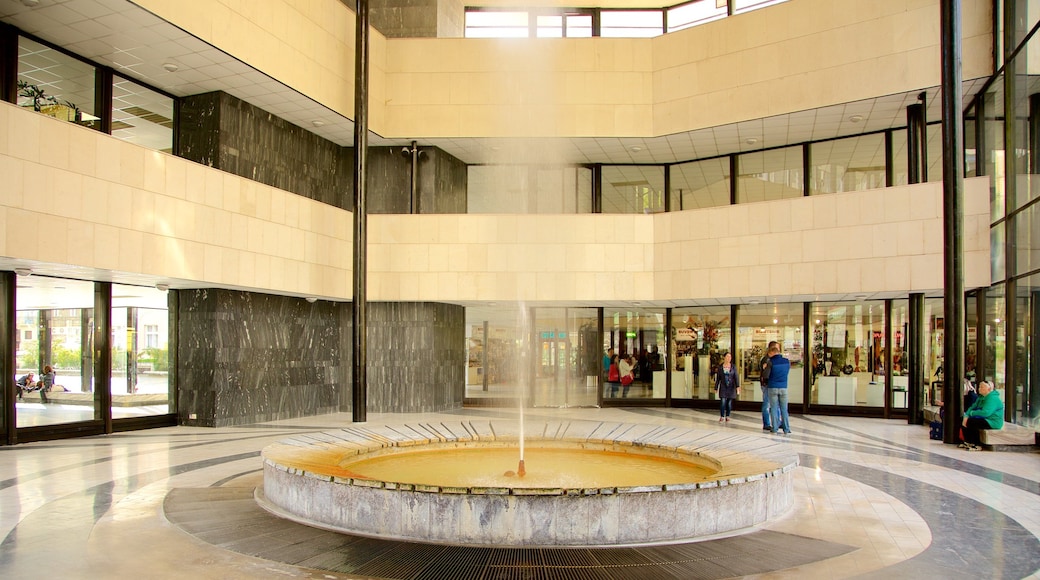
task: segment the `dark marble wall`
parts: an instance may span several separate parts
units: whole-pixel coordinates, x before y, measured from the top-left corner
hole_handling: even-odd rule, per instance
[[[178,291],[178,411],[180,424],[220,427],[349,410],[350,349],[344,350],[344,340],[350,345],[349,324],[351,309],[349,304],[322,301],[311,304],[299,298],[216,289]]]
[[[216,289],[178,291],[177,357],[178,411],[180,424],[221,427],[352,410],[352,309],[350,303],[317,302],[312,304],[298,298]],[[464,309],[460,306],[431,303],[371,303],[368,310],[368,412],[430,412],[461,407],[465,390]]]
[[[425,149],[429,159],[420,164],[419,178],[420,200],[420,214],[447,214],[456,213],[463,214],[467,212],[467,165],[453,156],[437,148],[430,147]]]
[[[177,155],[246,178],[348,210],[352,208],[353,153],[351,149],[342,147],[222,91],[185,97],[180,100]]]
[[[214,92],[182,98],[180,105],[178,132],[178,155],[215,168],[348,210],[353,208],[353,148],[340,146],[225,93]],[[422,147],[423,153],[419,159],[419,189],[421,213],[466,213],[466,164],[449,154],[433,147]],[[372,214],[409,214],[411,158],[401,154],[402,147],[370,147],[368,158],[368,211]]]
[[[465,314],[462,306],[436,303],[370,303],[368,314],[368,410],[372,412],[430,412],[461,407],[465,392]]]

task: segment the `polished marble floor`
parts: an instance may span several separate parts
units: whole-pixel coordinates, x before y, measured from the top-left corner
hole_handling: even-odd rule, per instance
[[[736,413],[732,422],[720,425],[716,412],[673,409],[538,409],[525,411],[526,422],[585,419],[727,430],[786,442],[799,454],[801,466],[795,472],[795,506],[787,515],[747,534],[764,532],[827,541],[853,547],[840,555],[754,576],[760,578],[1040,578],[1040,457],[1039,453],[969,452],[928,439],[928,428],[896,421],[830,417],[792,417],[792,436],[762,434],[758,413]],[[259,451],[267,444],[291,434],[340,428],[351,424],[347,413],[220,429],[179,427],[0,448],[0,577],[7,579],[38,578],[329,578],[361,577],[294,564],[258,547],[246,551],[177,525],[167,517],[166,503],[178,492],[223,491],[240,496],[261,483]],[[418,415],[369,415],[369,424],[393,424],[455,420],[507,419],[513,412],[493,409],[465,409],[453,413]],[[530,578],[546,577],[530,569]]]

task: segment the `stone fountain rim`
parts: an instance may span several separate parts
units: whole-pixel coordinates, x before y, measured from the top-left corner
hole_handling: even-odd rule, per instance
[[[561,487],[457,486],[429,485],[337,476],[284,465],[268,457],[267,449],[279,445],[298,447],[335,447],[346,455],[384,454],[421,447],[448,448],[476,444],[500,447],[518,443],[519,433],[496,433],[489,422],[491,436],[480,436],[470,422],[466,437],[443,437],[443,430],[434,430],[438,437],[425,437],[420,430],[389,426],[355,428],[289,437],[265,447],[261,454],[265,468],[333,484],[385,490],[389,491],[459,495],[521,496],[556,496],[563,495],[588,496],[639,493],[656,493],[725,487],[781,476],[798,466],[798,456],[788,446],[773,444],[762,447],[762,436],[741,435],[737,437],[717,431],[688,430],[684,433],[674,434],[682,443],[677,445],[635,438],[622,438],[538,435],[525,437],[525,446],[547,443],[571,446],[575,444],[601,447],[641,449],[651,455],[663,455],[702,464],[707,463],[722,476],[707,481],[673,484],[576,488]],[[751,473],[726,473],[728,461],[749,456],[775,464],[775,468]],[[611,432],[616,433],[620,428],[638,425],[618,423]],[[724,453],[724,460],[711,452]]]

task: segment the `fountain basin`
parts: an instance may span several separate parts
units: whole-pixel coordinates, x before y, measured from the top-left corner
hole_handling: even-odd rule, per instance
[[[619,546],[684,541],[758,525],[786,512],[792,504],[791,470],[797,465],[797,455],[785,444],[758,436],[657,426],[594,422],[564,422],[525,426],[527,477],[504,476],[500,460],[466,454],[516,449],[518,461],[519,436],[506,424],[467,422],[386,426],[358,426],[341,430],[291,437],[263,449],[264,485],[256,499],[271,513],[311,525],[360,535],[454,545],[548,547],[553,546]],[[435,469],[399,475],[392,471],[373,476],[365,462],[401,461],[405,464],[429,453],[465,454],[460,465],[477,466],[477,473],[494,475],[490,480],[462,474],[463,480],[445,478]],[[545,471],[562,472],[592,456],[606,456],[606,469],[587,478],[542,477]],[[645,480],[627,478],[631,472],[656,471],[639,465],[678,467]],[[545,466],[537,459],[543,450],[563,454],[562,466]]]

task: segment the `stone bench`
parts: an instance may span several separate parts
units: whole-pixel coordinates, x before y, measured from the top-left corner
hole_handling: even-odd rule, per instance
[[[1040,445],[1040,434],[1033,428],[1010,423],[1005,423],[1003,428],[998,430],[980,430],[980,441],[985,448],[998,451],[1005,450],[1030,450]]]
[[[168,404],[169,397],[165,394],[112,394],[112,407],[133,407]],[[95,399],[94,393],[90,392],[56,391],[46,392],[48,403],[55,404],[93,406]],[[23,393],[22,402],[41,403],[42,399],[39,391],[32,391]]]

